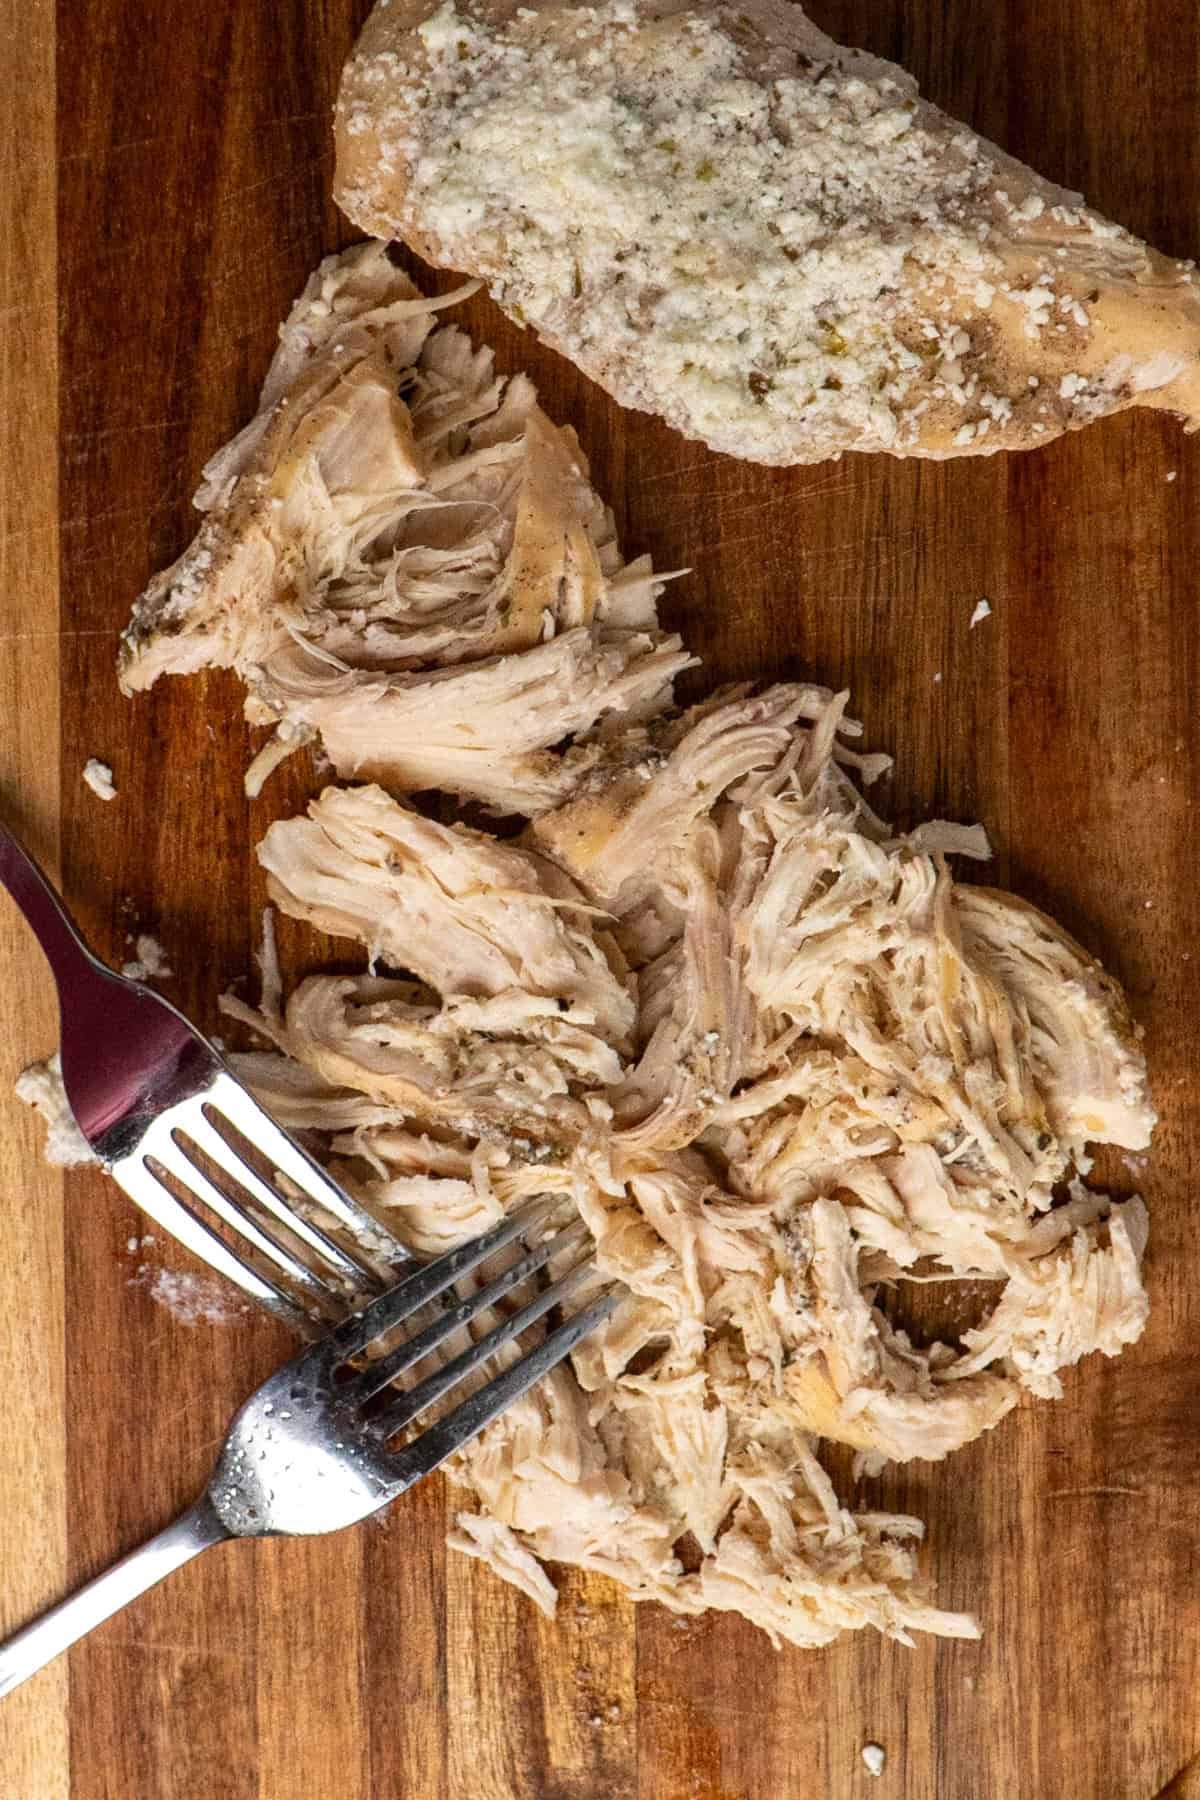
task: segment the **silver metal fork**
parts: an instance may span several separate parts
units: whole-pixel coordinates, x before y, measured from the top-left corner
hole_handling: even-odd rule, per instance
[[[490,1232],[423,1267],[313,1344],[266,1381],[236,1415],[206,1492],[178,1521],[0,1646],[0,1695],[7,1693],[104,1620],[204,1549],[231,1538],[325,1533],[351,1525],[382,1508],[449,1457],[552,1369],[615,1308],[617,1293],[605,1289],[420,1435],[396,1448],[395,1440],[413,1420],[467,1381],[488,1359],[576,1292],[595,1273],[590,1257],[577,1263],[463,1351],[403,1392],[388,1389],[395,1377],[445,1347],[456,1332],[553,1260],[577,1252],[587,1235],[580,1221],[535,1242],[498,1274],[396,1347],[386,1348],[389,1335],[492,1256],[546,1227],[554,1202],[536,1202]]]
[[[410,1258],[403,1245],[356,1202],[266,1113],[201,1033],[162,996],[109,970],[86,948],[62,901],[22,845],[0,824],[0,879],[34,931],[54,973],[60,1001],[62,1079],[68,1102],[83,1135],[113,1178],[155,1222],[266,1309],[309,1338],[345,1314],[357,1299],[387,1289]],[[213,1227],[214,1218],[238,1240],[235,1251]],[[317,1209],[321,1225],[305,1214]]]

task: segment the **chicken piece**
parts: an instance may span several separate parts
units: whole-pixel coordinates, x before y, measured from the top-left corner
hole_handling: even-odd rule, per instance
[[[262,1029],[305,1064],[312,1111],[266,1057],[260,1094],[283,1093],[293,1120],[320,1128],[328,1164],[422,1256],[481,1230],[533,1193],[559,1192],[590,1228],[600,1273],[623,1281],[629,1298],[565,1367],[458,1459],[453,1471],[484,1511],[461,1517],[452,1540],[548,1606],[539,1563],[558,1559],[607,1574],[680,1613],[735,1608],[779,1639],[810,1645],[867,1624],[905,1639],[915,1630],[972,1636],[974,1621],[930,1606],[916,1572],[917,1521],[840,1509],[812,1448],[819,1437],[852,1445],[867,1461],[939,1459],[998,1424],[1024,1387],[1052,1393],[1058,1367],[1095,1348],[1111,1353],[1141,1330],[1144,1209],[1079,1189],[1055,1204],[1096,1096],[1125,1095],[1093,1116],[1137,1143],[1153,1121],[1118,993],[1084,955],[1031,911],[953,884],[937,850],[888,835],[833,760],[842,697],[826,696],[814,719],[694,805],[695,783],[676,781],[685,827],[674,841],[670,805],[655,832],[627,842],[620,894],[661,886],[679,933],[628,985],[605,926],[564,870],[533,849],[423,820],[373,789],[329,790],[304,819],[274,826],[262,850],[279,903],[387,955],[426,984],[340,977],[306,981],[284,1006],[268,944]],[[987,1316],[957,1344],[916,1344],[887,1317],[887,1294],[898,1280],[990,1281]],[[704,721],[680,719],[657,780]]]
[[[274,823],[258,848],[272,898],[286,912],[335,935],[356,938],[371,955],[407,971],[446,998],[501,996],[511,991],[558,1000],[564,1013],[571,1007],[601,1038],[619,1048],[629,1042],[635,1007],[627,985],[613,967],[603,938],[586,929],[586,908],[567,878],[542,858],[461,826],[445,827],[401,807],[375,786],[357,789],[329,788],[309,805],[307,817]]]
[[[1028,447],[1135,404],[1200,415],[1200,304],[1191,265],[1167,259],[920,98],[912,78],[890,63],[835,43],[785,0],[612,0],[590,7],[559,0],[380,0],[345,69],[338,103],[336,197],[349,218],[378,237],[399,236],[429,260],[483,277],[496,301],[628,406],[646,409],[717,450],[766,464],[813,463],[852,450],[939,457]]]
[[[637,631],[607,635],[578,628],[523,653],[423,675],[358,673],[315,661],[301,648],[290,644],[274,661],[268,690],[277,713],[318,733],[338,772],[410,793],[436,787],[482,801],[496,811],[535,815],[562,802],[603,753],[602,745],[578,746],[566,755],[546,748],[572,734],[585,733],[610,716],[623,723],[647,715],[668,701],[673,678],[692,661],[675,640]]]
[[[853,1446],[865,1464],[943,1457],[1001,1421],[1021,1392],[1057,1393],[1059,1369],[1093,1350],[1112,1355],[1142,1330],[1145,1210],[1074,1183],[1095,1139],[1142,1148],[1153,1124],[1141,1050],[1115,983],[1034,908],[951,881],[946,855],[987,853],[979,832],[937,821],[898,838],[855,788],[886,761],[853,750],[845,696],[807,685],[728,691],[677,715],[669,683],[687,654],[657,632],[649,570],[624,568],[571,441],[540,418],[526,384],[495,382],[488,357],[432,321],[377,248],[328,264],[285,329],[258,420],[209,468],[209,527],[131,629],[127,669],[235,665],[283,732],[320,734],[338,765],[412,786],[440,783],[531,819],[519,842],[432,821],[373,787],[329,788],[302,817],[274,824],[259,850],[272,896],[289,914],[356,941],[396,973],[310,977],[286,998],[270,929],[264,932],[260,1007],[226,996],[225,1009],[275,1046],[235,1059],[254,1091],[417,1256],[438,1255],[536,1195],[554,1194],[587,1225],[600,1274],[624,1284],[623,1304],[566,1365],[455,1460],[453,1472],[483,1511],[461,1513],[451,1540],[552,1609],[543,1559],[600,1571],[681,1614],[735,1609],[782,1642],[824,1644],[847,1628],[976,1636],[974,1620],[932,1607],[917,1572],[918,1520],[843,1509],[815,1453],[822,1438]],[[954,1343],[917,1343],[888,1316],[896,1287],[909,1281],[969,1284],[978,1321]],[[54,1084],[36,1080],[28,1097],[54,1102]],[[413,373],[397,393],[400,349]]]
[[[578,781],[565,803],[541,815],[530,829],[529,841],[552,856],[590,895],[622,914],[645,897],[647,867],[669,859],[674,848],[732,785],[755,770],[773,769],[796,742],[795,721],[824,721],[836,699],[829,690],[811,685],[780,684],[754,696],[744,687],[713,696],[674,719],[662,720],[644,732],[623,734],[614,740],[608,757]],[[847,736],[859,736],[862,725],[842,717],[839,707],[836,729]],[[875,776],[890,759],[866,758],[868,775]],[[838,741],[833,754],[847,761],[863,762]]]
[[[558,1594],[544,1567],[507,1525],[484,1513],[461,1513],[457,1515],[455,1528],[446,1535],[448,1545],[491,1566],[494,1571],[534,1602],[547,1617],[554,1618]]]
[[[327,1082],[320,1074],[286,1052],[236,1052],[228,1058],[234,1071],[278,1123],[294,1133],[350,1133],[395,1122],[397,1109],[390,1103],[373,1100],[360,1089],[349,1089]],[[275,1037],[279,1028],[270,1029],[258,1014],[225,996],[223,1008],[256,1030]]]
[[[950,1373],[970,1379],[974,1370],[991,1361],[1006,1359],[1032,1393],[1058,1399],[1063,1391],[1057,1372],[1097,1349],[1110,1358],[1140,1337],[1148,1315],[1148,1302],[1139,1272],[1148,1229],[1144,1203],[1136,1196],[1107,1219],[1108,1246],[1102,1244],[1097,1226],[1080,1228],[1060,1252],[1036,1262],[1010,1280],[996,1308],[982,1326],[963,1335],[967,1353]]]
[[[735,932],[747,948],[742,979],[758,1007],[761,1073],[708,1115],[705,1128],[726,1154],[732,1184],[747,1195],[774,1200],[779,1222],[791,1221],[779,1261],[800,1265],[791,1298],[786,1280],[766,1319],[759,1308],[755,1351],[783,1369],[784,1409],[798,1427],[889,1459],[941,1457],[997,1422],[1014,1403],[1019,1382],[1051,1394],[1057,1367],[1096,1347],[1111,1349],[1140,1332],[1146,1302],[1140,1280],[1141,1202],[1115,1210],[1105,1194],[1083,1194],[1056,1206],[1056,1191],[1096,1139],[1141,1147],[1154,1125],[1142,1058],[1118,989],[1091,958],[1033,908],[983,889],[954,888],[941,861],[904,840],[877,841],[829,806],[829,794],[791,778],[764,783],[740,820],[748,845],[759,839]],[[988,1317],[957,1352],[941,1344],[917,1351],[872,1303],[871,1279],[905,1277],[1000,1280]],[[755,1297],[741,1292],[729,1301],[746,1334]],[[1112,1249],[1099,1240],[1106,1220]]]
[[[601,1391],[561,1369],[522,1400],[464,1454],[456,1471],[506,1533],[495,1542],[486,1527],[451,1540],[508,1576],[514,1546],[612,1576],[636,1593],[687,1616],[711,1607],[743,1612],[778,1640],[806,1646],[829,1642],[844,1630],[871,1625],[906,1642],[912,1629],[972,1637],[979,1631],[968,1615],[936,1612],[923,1597],[910,1544],[922,1531],[918,1521],[893,1515],[853,1516],[840,1507],[807,1439],[794,1435],[783,1453],[744,1437],[735,1414],[720,1402],[706,1368],[661,1366],[652,1374],[626,1374]],[[678,1542],[687,1533],[701,1550],[699,1568],[688,1574],[678,1556]],[[642,1333],[622,1328],[621,1313],[609,1322],[607,1340],[622,1340],[625,1354]],[[513,1574],[527,1592],[531,1573],[523,1563]],[[629,1266],[645,1279],[646,1257],[636,1253]],[[584,1349],[593,1365],[604,1357],[595,1341]],[[620,1313],[646,1311],[647,1301],[635,1298]],[[599,1253],[607,1264],[609,1233],[601,1233]]]
[[[574,435],[548,422],[526,377],[497,378],[490,350],[476,350],[457,328],[434,329],[437,301],[424,299],[375,243],[323,262],[285,324],[255,420],[210,463],[196,501],[206,518],[192,546],[141,596],[123,642],[119,674],[126,693],[148,687],[162,674],[232,666],[249,687],[248,717],[279,726],[249,774],[251,791],[299,742],[320,739],[339,773],[385,780],[402,791],[438,786],[505,809],[535,812],[569,792],[577,771],[549,748],[613,715],[628,724],[668,702],[672,677],[691,659],[655,626],[656,582],[645,560],[626,566]]]
[[[645,1048],[637,1065],[610,1098],[625,1149],[681,1150],[700,1136],[717,1109],[742,1077],[754,1021],[753,1006],[744,983],[742,950],[734,935],[735,918],[721,901],[722,847],[719,831],[711,819],[699,822],[673,855],[674,877],[669,891],[685,922],[680,940],[639,975],[640,1021]]]
[[[912,1632],[926,1632],[943,1637],[975,1640],[982,1634],[970,1614],[948,1612],[930,1604],[917,1578],[916,1552],[902,1538],[919,1542],[925,1530],[919,1521],[901,1516],[873,1516],[847,1526],[843,1518],[831,1527],[821,1518],[805,1520],[805,1548],[821,1550],[810,1564],[779,1552],[749,1506],[740,1511],[735,1527],[724,1534],[715,1557],[700,1568],[699,1589],[702,1606],[739,1613],[764,1630],[776,1645],[785,1640],[800,1648],[822,1647],[847,1631],[868,1624],[905,1645],[914,1643]]]
[[[812,1237],[811,1282],[811,1352],[798,1354],[783,1376],[788,1409],[801,1428],[892,1460],[939,1460],[995,1426],[1017,1402],[1015,1384],[986,1370],[986,1358],[951,1385],[940,1378],[953,1354],[940,1345],[919,1353],[872,1305],[860,1287],[859,1251],[846,1210],[834,1201],[818,1200],[809,1211],[807,1225]]]
[[[852,1091],[849,1107],[870,1117],[858,1127],[840,1111],[836,1089],[819,1091],[829,1068],[807,1057],[793,1061],[788,1081],[800,1084],[794,1097],[767,1081],[756,1118],[738,1150],[742,1180],[797,1194],[788,1166],[802,1153],[809,1166],[799,1180],[823,1185],[837,1168],[845,1128],[876,1156],[911,1142],[933,1142],[941,1153],[986,1166],[990,1185],[1032,1203],[1035,1190],[1046,1205],[1065,1160],[1053,1157],[1044,1099],[1018,1040],[1024,1029],[1023,1015],[984,967],[976,966],[959,941],[954,890],[943,862],[907,841],[879,842],[861,832],[853,813],[832,811],[818,789],[808,795],[796,785],[765,797],[745,829],[762,837],[763,878],[744,903],[740,924],[747,943],[746,984],[761,1008],[769,1008],[781,1030],[798,1028],[866,1067]],[[822,1108],[817,1128],[803,1116],[796,1135],[789,1118],[808,1085]],[[742,1095],[739,1112],[748,1118],[754,1096]]]
[[[610,1099],[628,1146],[680,1148],[702,1133],[705,1120],[751,1068],[756,1013],[741,975],[744,948],[735,934],[755,852],[742,838],[738,808],[760,773],[801,767],[811,757],[817,772],[829,758],[848,761],[874,776],[889,760],[851,752],[842,740],[862,730],[844,715],[845,696],[812,686],[780,685],[755,697],[737,688],[645,731],[615,738],[611,756],[580,783],[570,800],[532,823],[525,840],[545,850],[618,919],[616,937],[639,978],[639,1063]],[[794,729],[800,717],[811,729]]]
[[[899,839],[867,807],[846,774],[844,696],[783,686],[755,700],[741,692],[613,734],[574,794],[514,842],[432,822],[372,788],[328,789],[303,818],[275,824],[260,849],[273,896],[290,913],[345,936],[415,976],[310,977],[285,1000],[271,933],[264,935],[262,1006],[225,1005],[277,1047],[237,1062],[256,1092],[417,1255],[433,1255],[494,1223],[533,1194],[559,1194],[589,1228],[600,1274],[621,1281],[628,1297],[572,1361],[456,1461],[454,1472],[484,1511],[460,1517],[453,1540],[549,1607],[543,1558],[603,1572],[680,1613],[736,1609],[781,1641],[821,1644],[848,1628],[973,1635],[974,1621],[930,1606],[917,1574],[917,1521],[841,1509],[814,1452],[821,1438],[852,1446],[866,1463],[941,1459],[1003,1420],[1021,1392],[1057,1393],[1059,1369],[1093,1350],[1112,1355],[1142,1330],[1145,1208],[1071,1183],[1095,1136],[1139,1148],[1153,1125],[1140,1049],[1115,983],[1032,907],[951,881],[943,849],[976,849],[972,835],[939,823]],[[970,1283],[979,1320],[954,1343],[917,1343],[888,1316],[894,1287],[909,1280]],[[627,967],[615,935],[642,953]]]
[[[578,1095],[619,1081],[622,1065],[615,1051],[570,1009],[562,1010],[558,1002],[513,989],[483,1000],[457,998],[444,1003],[410,983],[373,978],[314,976],[301,983],[289,999],[282,1028],[273,1033],[281,1049],[335,1090],[353,1090],[388,1108],[387,1119],[486,1136],[500,1126],[555,1144],[579,1139],[590,1119]]]
[[[528,1180],[491,1171],[485,1195],[459,1186],[450,1217],[515,1203],[541,1179],[572,1193],[595,1238],[601,1267],[625,1281],[639,1304],[624,1307],[586,1365],[621,1417],[622,1464],[660,1497],[672,1451],[643,1405],[664,1391],[629,1365],[658,1343],[672,1348],[652,1382],[691,1382],[715,1320],[739,1332],[742,1352],[706,1374],[733,1418],[838,1439],[877,1459],[942,1458],[1008,1412],[1030,1368],[1047,1385],[1054,1355],[1113,1342],[1139,1319],[1137,1253],[1119,1260],[1119,1302],[1097,1301],[1114,1283],[1082,1266],[1117,1220],[1105,1195],[1054,1202],[1093,1133],[1137,1147],[1153,1125],[1139,1050],[1114,983],[1035,911],[980,889],[955,889],[936,844],[968,842],[952,827],[896,839],[865,807],[835,759],[845,697],[776,689],[756,709],[743,694],[626,738],[608,783],[592,782],[528,832],[616,907],[654,893],[679,929],[627,986],[614,947],[567,874],[537,851],[430,824],[374,790],[328,791],[306,820],[274,826],[262,849],[276,898],[290,910],[357,937],[452,997],[438,1006],[346,980],[306,983],[287,1008],[292,1050],[329,1082],[391,1105],[407,1133],[427,1127],[514,1147]],[[913,1277],[999,1283],[977,1341],[917,1348],[890,1325],[874,1284]],[[344,1150],[379,1165],[368,1198],[431,1216],[430,1178],[392,1168],[368,1126]],[[597,961],[623,997],[636,993],[636,1063],[627,1007],[602,1027],[585,997]],[[533,894],[568,902],[571,954],[563,956],[561,911],[522,913]],[[615,845],[616,874],[606,890],[603,861],[570,822]],[[691,1461],[697,1522],[724,1515]],[[527,1167],[538,1142],[564,1159],[552,1174]],[[628,808],[658,786],[641,829],[628,829]],[[651,772],[620,802],[632,754]],[[1072,1239],[1074,1282],[1049,1282]],[[1038,1323],[1052,1286],[1054,1325]],[[552,939],[528,938],[540,917]]]
[[[703,1157],[642,1155],[627,1138],[575,1140],[547,1164],[533,1138],[506,1137],[527,1098],[505,1088],[503,1066],[491,1063],[491,1086],[471,1083],[470,1055],[497,1056],[518,1025],[563,1017],[511,994],[435,1008],[427,991],[388,979],[314,978],[281,1005],[269,943],[264,953],[265,1011],[229,1005],[315,1069],[311,1124],[335,1131],[346,1115],[343,1095],[361,1090],[381,1112],[332,1138],[325,1156],[341,1178],[421,1255],[432,1255],[496,1221],[531,1192],[571,1193],[595,1237],[599,1267],[626,1282],[631,1297],[577,1357],[578,1375],[559,1372],[556,1389],[499,1426],[455,1470],[487,1510],[481,1524],[462,1518],[452,1539],[547,1605],[536,1558],[563,1559],[606,1572],[679,1612],[745,1604],[775,1636],[801,1644],[827,1641],[843,1629],[868,1624],[901,1636],[916,1628],[971,1633],[972,1621],[927,1607],[905,1541],[916,1521],[837,1518],[834,1535],[816,1525],[828,1512],[827,1481],[806,1444],[795,1403],[771,1475],[773,1530],[768,1543],[740,1475],[745,1456],[763,1459],[763,1429],[778,1422],[754,1397],[749,1359],[731,1379],[728,1284],[739,1280],[759,1294],[771,1283],[774,1232],[769,1207],[721,1194]],[[595,1046],[574,1068],[583,1094],[591,1078],[596,1098],[612,1085],[612,1053]],[[436,1089],[439,1052],[452,1049],[468,1059],[449,1066],[458,1090]],[[967,1414],[981,1374],[943,1402],[945,1414]],[[688,1574],[674,1547],[686,1533],[701,1547],[701,1567]],[[726,1315],[717,1364],[709,1367],[708,1323]],[[739,1581],[750,1566],[761,1568],[758,1597],[742,1594]],[[413,1112],[436,1113],[433,1137],[413,1127]],[[276,1093],[287,1087],[268,1069]]]
[[[965,950],[977,964],[990,971],[1028,1021],[1029,1057],[1050,1125],[1072,1156],[1079,1158],[1090,1141],[1106,1141],[1136,1152],[1148,1146],[1154,1122],[1139,1038],[1118,985],[1096,961],[1052,921],[1020,898],[976,886],[955,891],[955,906]]]
[[[438,1124],[436,1133],[418,1130],[395,1108],[390,1123],[359,1128],[332,1138],[327,1160],[338,1179],[416,1255],[432,1258],[478,1235],[501,1220],[511,1208],[534,1198],[571,1193],[573,1181],[560,1148],[486,1125],[486,1135],[476,1138]]]

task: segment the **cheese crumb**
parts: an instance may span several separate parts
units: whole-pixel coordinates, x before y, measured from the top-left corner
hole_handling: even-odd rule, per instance
[[[869,1774],[875,1777],[882,1776],[886,1761],[886,1752],[882,1746],[874,1742],[870,1742],[863,1746],[861,1754],[863,1762]]]
[[[794,7],[749,16],[732,9],[654,8],[645,0],[602,0],[580,7],[489,9],[447,0],[408,33],[379,36],[349,60],[339,98],[337,199],[350,217],[376,234],[435,245],[441,264],[473,271],[503,310],[575,361],[624,404],[648,410],[718,450],[768,465],[826,460],[846,450],[974,454],[1027,443],[1033,433],[1025,360],[1069,333],[1091,366],[1096,319],[1108,311],[1093,277],[1112,263],[1130,285],[1151,271],[1145,245],[1013,163],[927,102],[904,71],[832,43]],[[1131,404],[1128,385],[1069,373],[1058,397],[1083,404],[1054,410],[1056,430]],[[1012,380],[1016,392],[992,394],[991,418],[974,418],[973,388]],[[1154,356],[1147,384],[1160,388],[1173,379]],[[955,322],[957,333],[929,332],[939,315]]]
[[[1178,476],[1178,470],[1172,470],[1167,473],[1165,478],[1168,483],[1172,483],[1176,481]]]
[[[960,358],[980,354],[969,330],[958,328],[937,358],[923,358],[909,340],[925,322],[907,315],[912,258],[953,289],[969,321],[992,306],[1001,268],[982,207],[995,166],[978,141],[922,108],[910,83],[890,72],[782,70],[769,85],[758,77],[737,23],[696,15],[688,21],[686,55],[679,29],[657,32],[637,7],[611,2],[582,11],[574,43],[556,42],[547,15],[521,11],[503,26],[447,3],[418,27],[425,65],[400,78],[380,61],[369,78],[396,84],[394,150],[411,165],[410,212],[443,247],[443,262],[470,261],[483,233],[497,251],[481,270],[501,307],[584,355],[603,345],[606,364],[636,366],[647,404],[718,447],[762,461],[795,461],[798,419],[804,422],[809,454],[828,455],[831,442],[862,449],[895,449],[917,438],[919,398],[939,405],[965,382]],[[981,421],[954,440],[962,448],[986,434]],[[649,330],[655,355],[642,355]]]
[[[112,767],[92,756],[86,763],[83,770],[83,779],[87,786],[103,801],[113,801],[117,796],[117,790],[114,783]]]

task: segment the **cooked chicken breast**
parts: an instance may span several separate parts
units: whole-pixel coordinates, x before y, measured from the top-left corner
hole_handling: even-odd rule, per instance
[[[345,70],[337,111],[337,199],[352,221],[378,237],[400,237],[431,261],[483,277],[496,300],[629,407],[645,408],[718,450],[765,464],[812,463],[852,450],[941,457],[1030,447],[1124,407],[1149,404],[1195,418],[1200,411],[1200,300],[1191,265],[1169,260],[920,98],[913,80],[896,66],[833,42],[784,0],[608,0],[597,6],[554,0],[380,0]]]
[[[677,638],[657,631],[654,603],[660,588],[646,560],[625,565],[573,432],[549,424],[527,378],[499,379],[490,356],[453,327],[434,328],[436,303],[422,298],[376,243],[323,262],[285,324],[255,420],[209,463],[196,502],[206,519],[193,544],[139,599],[121,649],[120,678],[127,693],[148,687],[162,674],[233,666],[249,687],[248,717],[278,726],[248,777],[253,792],[281,758],[303,741],[319,740],[340,775],[382,780],[401,792],[439,787],[506,811],[535,812],[563,797],[599,752],[581,745],[564,755],[563,739],[588,737],[602,721],[625,724],[658,711],[688,658]]]

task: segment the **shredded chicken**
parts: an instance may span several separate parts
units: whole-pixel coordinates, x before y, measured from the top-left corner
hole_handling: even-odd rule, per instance
[[[526,377],[498,378],[491,356],[453,327],[434,328],[437,302],[423,298],[378,244],[365,244],[323,263],[292,310],[252,424],[210,462],[195,502],[206,519],[191,547],[141,596],[125,636],[119,671],[126,692],[147,688],[162,674],[232,666],[249,687],[248,718],[277,727],[247,774],[252,793],[301,742],[319,739],[340,775],[382,780],[400,792],[439,787],[505,811],[533,812],[556,803],[598,752],[580,745],[564,755],[561,742],[653,715],[669,697],[673,677],[690,662],[678,639],[657,630],[655,604],[661,585],[645,559],[625,565],[573,431],[549,424]]]
[[[361,973],[311,974],[286,993],[268,935],[259,1008],[227,996],[226,1009],[270,1044],[236,1060],[261,1100],[421,1257],[466,1240],[533,1195],[557,1195],[589,1228],[600,1269],[628,1290],[606,1327],[454,1461],[453,1475],[472,1499],[451,1538],[552,1612],[548,1562],[595,1569],[676,1611],[737,1610],[779,1640],[813,1646],[867,1624],[907,1642],[915,1631],[976,1636],[972,1618],[935,1609],[918,1572],[919,1520],[846,1508],[817,1456],[821,1439],[852,1446],[863,1466],[944,1457],[1000,1422],[1022,1392],[1057,1394],[1058,1371],[1094,1350],[1113,1356],[1143,1329],[1145,1206],[1083,1186],[1095,1143],[1143,1150],[1154,1122],[1140,1045],[1116,984],[1051,922],[1020,900],[952,880],[947,853],[987,855],[983,834],[939,821],[898,837],[860,794],[887,760],[860,754],[844,695],[801,683],[725,691],[682,713],[667,702],[669,675],[687,656],[655,632],[650,574],[625,570],[579,462],[515,380],[501,397],[485,354],[442,332],[374,249],[324,267],[287,326],[256,424],[211,466],[202,539],[139,606],[122,667],[130,685],[217,659],[238,665],[261,702],[311,665],[306,698],[275,709],[385,784],[328,787],[301,816],[275,822],[258,849],[276,907],[360,947]],[[422,400],[405,413],[387,381],[372,389],[355,509],[342,518],[324,448],[327,404],[343,354],[363,368],[377,352],[393,370],[454,368],[452,412],[476,393],[448,462],[428,450]],[[550,635],[506,638],[497,595],[518,593],[510,574],[538,444],[573,498],[553,536]],[[399,494],[429,494],[440,470],[469,485],[498,460],[487,549],[439,563],[430,531],[397,526]],[[433,821],[403,798],[419,775],[525,815],[519,838]],[[924,1283],[956,1284],[977,1310],[955,1342],[917,1341],[897,1303]],[[547,674],[560,656],[591,668],[586,707]],[[410,694],[446,697],[412,733],[391,730]],[[206,543],[240,574],[200,580]],[[517,693],[522,742],[495,725]],[[360,374],[336,404],[354,409],[374,377]],[[463,512],[446,524],[442,549],[467,542]],[[335,714],[317,702],[325,679],[344,684]],[[285,464],[291,471],[275,519],[266,497]],[[416,600],[415,568],[437,588],[437,604]]]
[[[420,978],[310,977],[261,1025],[279,1052],[246,1060],[245,1075],[288,1123],[315,1129],[337,1173],[421,1255],[469,1237],[535,1192],[563,1193],[591,1228],[602,1270],[625,1281],[631,1295],[604,1331],[459,1461],[488,1522],[459,1525],[453,1540],[548,1605],[530,1557],[599,1569],[682,1613],[730,1606],[794,1644],[824,1643],[848,1626],[969,1633],[972,1621],[932,1609],[915,1578],[915,1520],[850,1516],[837,1502],[814,1454],[819,1437],[850,1444],[871,1461],[941,1458],[999,1422],[1021,1391],[1056,1393],[1057,1370],[1094,1349],[1112,1355],[1142,1330],[1145,1208],[1069,1184],[1094,1140],[1144,1148],[1153,1122],[1140,1050],[1115,983],[1046,919],[1019,901],[953,883],[940,852],[888,833],[835,760],[844,698],[796,686],[661,722],[624,747],[613,772],[531,826],[526,847],[430,824],[374,789],[328,789],[303,817],[274,824],[260,851],[277,903]],[[888,1297],[908,1281],[987,1284],[986,1316],[957,1343],[915,1344],[888,1316]],[[704,789],[684,779],[697,746],[739,737]],[[639,963],[629,925],[651,906],[662,938]],[[629,829],[631,795],[655,828]]]

